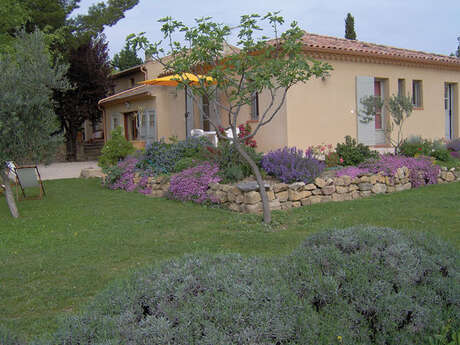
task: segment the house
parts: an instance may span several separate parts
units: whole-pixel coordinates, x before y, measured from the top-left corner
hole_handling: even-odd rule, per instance
[[[452,138],[460,136],[459,97],[460,59],[452,57],[314,34],[306,33],[303,37],[305,53],[314,58],[331,64],[334,69],[329,76],[293,86],[288,93],[285,104],[271,123],[263,127],[256,137],[259,149],[264,152],[285,146],[294,146],[305,148],[310,145],[322,143],[335,144],[342,141],[346,135],[351,135],[361,142],[373,147],[389,147],[384,131],[390,120],[384,110],[370,122],[364,123],[358,119],[361,108],[360,100],[365,96],[374,95],[388,97],[394,94],[410,95],[415,108],[404,129],[404,136],[420,135],[426,138]],[[118,88],[115,94],[100,101],[99,105],[104,111],[103,121],[106,138],[115,127],[122,126],[126,137],[138,147],[144,147],[146,142],[174,136],[183,140],[193,128],[210,129],[208,124],[190,98],[185,99],[184,91],[171,87],[145,85],[137,86],[137,81],[157,78],[163,71],[159,64],[149,59],[145,64],[117,73],[113,78]],[[240,121],[257,123],[259,114],[269,100],[268,95],[262,92],[254,98],[253,104],[242,110]],[[211,113],[212,109],[204,98],[200,104],[211,117],[220,115]],[[186,101],[188,111],[186,115]]]

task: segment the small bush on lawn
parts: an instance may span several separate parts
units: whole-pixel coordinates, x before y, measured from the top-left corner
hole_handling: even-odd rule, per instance
[[[138,163],[138,159],[134,157],[128,157],[120,162],[115,166],[105,169],[107,176],[106,175],[105,185],[111,189],[115,190],[118,189],[128,191],[128,192],[137,191],[143,194],[151,194],[151,189],[147,186],[149,175],[147,172],[143,172],[144,176],[141,177],[139,182],[135,184],[135,174],[138,170],[136,167]]]
[[[105,169],[112,166],[116,165],[119,161],[123,159],[135,151],[133,145],[129,142],[126,139],[122,134],[122,127],[117,127],[112,133],[111,139],[107,141],[101,151],[101,155],[99,158],[99,166]]]
[[[285,148],[270,152],[263,156],[261,164],[264,170],[269,174],[279,179],[285,183],[290,183],[298,181],[309,183],[322,173],[325,167],[325,164],[312,156],[312,150],[307,150],[304,156],[304,152],[294,147],[290,148],[286,147]]]
[[[193,201],[197,203],[203,203],[207,201],[216,202],[216,201],[209,198],[207,193],[208,187],[210,183],[216,183],[220,181],[218,174],[219,169],[218,166],[209,162],[204,162],[201,164],[187,169],[171,177],[169,191],[172,199],[184,201]]]
[[[308,238],[301,247],[288,256],[279,258],[248,258],[237,255],[201,256],[187,256],[135,274],[130,280],[118,283],[97,296],[87,310],[79,315],[67,316],[49,344],[178,344],[283,344],[322,345],[337,344],[339,335],[343,344],[428,344],[427,337],[439,331],[450,319],[455,330],[460,326],[460,295],[459,272],[460,256],[456,250],[434,239],[423,236],[409,236],[392,229],[370,228],[352,228],[320,233]]]
[[[374,159],[378,157],[378,153],[372,150],[367,146],[361,143],[358,144],[356,140],[350,136],[345,136],[345,143],[338,143],[335,150],[338,155],[340,160],[340,164],[346,166],[355,166],[369,159]]]
[[[140,169],[151,171],[154,175],[168,174],[174,172],[176,163],[183,158],[193,158],[199,161],[202,148],[211,144],[206,137],[199,137],[197,138],[193,137],[182,141],[174,142],[170,144],[162,142],[154,142],[146,149],[145,156],[139,161],[138,166]]]

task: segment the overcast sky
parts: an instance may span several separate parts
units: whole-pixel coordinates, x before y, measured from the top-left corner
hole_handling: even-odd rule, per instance
[[[280,11],[286,22],[297,21],[304,30],[313,33],[340,37],[344,37],[344,22],[347,12],[351,12],[355,19],[355,29],[358,40],[404,48],[448,55],[456,50],[458,44],[457,39],[460,34],[460,0],[378,0],[355,0],[351,1],[339,0],[234,0],[228,1],[215,0],[140,0],[139,4],[125,14],[125,18],[119,21],[114,27],[106,28],[105,32],[109,45],[111,56],[123,48],[126,36],[131,33],[146,32],[146,36],[153,42],[162,39],[158,19],[167,16],[171,16],[191,25],[196,17],[211,16],[217,21],[233,26],[237,25],[242,14],[256,13],[263,14],[269,11]],[[91,4],[98,2],[94,0],[82,0],[78,12],[84,13]]]

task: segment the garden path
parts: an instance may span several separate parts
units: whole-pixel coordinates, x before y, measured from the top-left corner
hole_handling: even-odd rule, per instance
[[[80,177],[81,170],[89,168],[98,168],[97,161],[85,161],[83,162],[65,162],[53,163],[49,165],[39,165],[39,169],[42,180],[64,179],[67,178],[76,178]]]

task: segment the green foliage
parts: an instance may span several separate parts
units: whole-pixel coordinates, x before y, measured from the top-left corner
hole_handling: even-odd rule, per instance
[[[344,344],[423,344],[425,339],[451,319],[453,329],[459,328],[460,320],[455,318],[459,311],[460,285],[458,285],[460,257],[457,251],[436,239],[425,236],[408,236],[390,228],[356,227],[343,230],[328,231],[311,236],[289,256],[274,258],[243,257],[239,255],[196,255],[170,261],[134,274],[130,279],[113,285],[98,296],[83,313],[65,318],[50,344],[86,344],[90,343],[119,344],[129,342],[140,344],[332,344],[340,336]]]
[[[430,156],[433,148],[433,145],[431,141],[427,139],[423,139],[422,137],[418,136],[412,136],[403,141],[400,147],[400,154],[410,157],[415,157],[416,154],[427,156]]]
[[[357,37],[354,26],[354,17],[350,14],[352,13],[347,13],[347,16],[345,20],[345,37],[346,39],[355,40],[357,39]]]
[[[135,151],[133,145],[128,141],[126,139],[122,133],[122,127],[117,127],[111,134],[111,139],[106,142],[101,152],[101,156],[99,158],[99,165],[103,168],[108,168],[117,164],[121,160],[127,156]]]
[[[130,46],[128,42],[127,42],[124,47],[119,53],[115,54],[112,60],[111,64],[115,70],[120,71],[142,64],[143,60],[137,56],[137,51]]]
[[[372,150],[367,146],[361,143],[358,144],[356,140],[350,136],[345,136],[345,143],[338,143],[335,151],[339,158],[341,164],[345,166],[355,166],[369,159],[378,158],[378,153]]]
[[[175,165],[174,166],[174,172],[180,172],[184,170],[192,167],[198,164],[199,162],[200,161],[195,158],[189,157],[184,157],[177,161]]]
[[[248,162],[242,160],[240,155],[235,146],[228,141],[220,141],[218,147],[216,148],[208,146],[202,152],[202,159],[205,160],[215,162],[219,167],[219,173],[223,183],[230,183],[242,180],[242,179],[251,175],[252,174],[252,170]],[[262,153],[257,153],[252,147],[246,146],[241,146],[250,156],[253,161],[259,166],[262,159]]]
[[[50,135],[58,129],[58,124],[52,101],[53,91],[68,89],[69,85],[65,78],[66,66],[56,65],[53,69],[50,65],[50,58],[44,42],[44,35],[38,31],[28,34],[22,31],[13,45],[14,51],[0,55],[0,169],[4,166],[6,161],[25,162],[30,161],[37,162],[51,157],[61,142],[61,137]]]
[[[340,163],[339,159],[340,159],[339,155],[335,152],[329,152],[325,157],[325,161],[326,167],[336,167]]]
[[[460,329],[455,329],[452,327],[451,320],[448,320],[447,324],[442,327],[439,333],[434,335],[427,338],[429,345],[460,345]]]
[[[11,49],[11,45],[15,36],[11,35],[22,25],[24,24],[28,18],[28,14],[24,6],[16,0],[3,0],[0,9],[0,52],[5,52]]]
[[[370,96],[364,97],[360,101],[363,107],[362,115],[360,113],[360,121],[367,122],[374,118],[375,114],[384,107],[391,116],[391,121],[385,121],[384,127],[386,140],[395,147],[396,153],[400,153],[400,147],[403,142],[403,126],[405,122],[410,116],[413,110],[413,106],[411,97],[403,95],[392,95],[387,101],[378,96]]]

